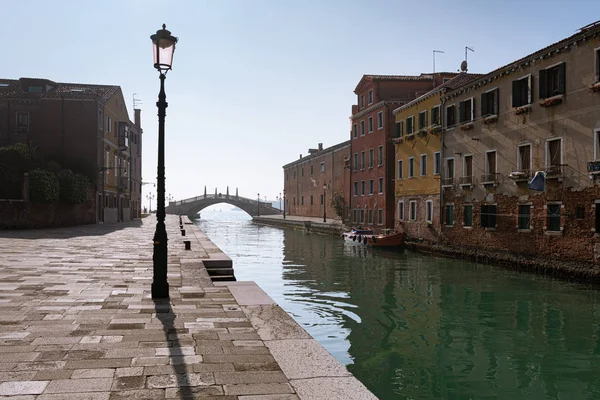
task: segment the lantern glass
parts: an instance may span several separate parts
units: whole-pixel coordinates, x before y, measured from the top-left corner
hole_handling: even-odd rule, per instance
[[[173,58],[176,42],[177,44],[177,38],[172,36],[170,31],[167,30],[164,24],[163,29],[156,32],[156,34],[151,36],[153,46],[154,66],[161,72],[166,72],[172,68]]]

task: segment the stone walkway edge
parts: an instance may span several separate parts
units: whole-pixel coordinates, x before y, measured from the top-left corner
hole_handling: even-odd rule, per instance
[[[181,232],[178,217],[169,215],[166,222],[169,239],[169,268],[170,300],[152,301],[150,294],[152,275],[152,239],[156,220],[153,216],[127,223],[26,231],[0,231],[0,397],[21,400],[215,399],[259,400],[276,399],[373,399],[377,398],[253,282],[211,282],[203,262],[232,262],[187,217],[183,217],[185,236]],[[184,240],[190,240],[192,249],[185,251]]]

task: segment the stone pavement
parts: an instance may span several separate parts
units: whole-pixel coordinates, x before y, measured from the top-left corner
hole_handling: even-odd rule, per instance
[[[168,215],[170,300],[154,302],[149,295],[152,276],[152,240],[155,224],[154,215],[140,221],[46,230],[18,231],[0,231],[0,398],[49,400],[184,399],[237,399],[241,400],[278,399],[375,399],[373,395],[298,325],[253,282],[225,282],[213,285],[201,260],[224,255],[192,224],[185,224],[186,237],[182,238],[177,217]],[[192,240],[192,251],[184,251],[183,239]]]

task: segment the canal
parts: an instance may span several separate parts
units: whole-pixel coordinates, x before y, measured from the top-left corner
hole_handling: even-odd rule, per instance
[[[195,221],[212,241],[233,259],[237,280],[254,280],[285,310],[380,399],[600,399],[600,293],[597,288],[473,263],[406,252],[378,251],[348,246],[336,237],[256,225],[245,212],[218,210],[202,210],[202,219]]]

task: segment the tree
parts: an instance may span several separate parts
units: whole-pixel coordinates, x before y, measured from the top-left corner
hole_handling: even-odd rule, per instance
[[[333,209],[337,216],[343,219],[344,211],[344,203],[345,205],[344,197],[341,193],[337,192],[333,194],[331,201],[331,205]]]

